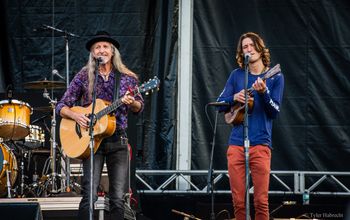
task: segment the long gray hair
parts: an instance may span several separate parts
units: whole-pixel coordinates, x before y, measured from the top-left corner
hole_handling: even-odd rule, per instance
[[[119,50],[112,44],[110,42],[110,44],[112,48],[112,68],[114,68],[120,72],[115,74],[123,73],[136,79],[138,79],[137,75],[126,67],[123,63],[121,57]],[[89,98],[93,97],[92,96],[93,84],[95,79],[95,75],[94,73],[96,65],[96,62],[91,49],[88,61],[84,68],[85,70],[86,68],[88,72],[89,84],[88,88],[89,92]]]

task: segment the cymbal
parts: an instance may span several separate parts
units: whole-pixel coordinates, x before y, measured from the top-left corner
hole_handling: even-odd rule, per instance
[[[23,84],[25,89],[58,89],[62,89],[66,88],[65,82],[57,81],[50,81],[45,79],[45,80],[40,81],[36,81],[28,82]]]

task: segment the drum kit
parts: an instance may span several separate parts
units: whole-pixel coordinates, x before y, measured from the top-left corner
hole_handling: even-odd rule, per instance
[[[24,83],[24,89],[44,89],[43,97],[49,100],[50,106],[43,108],[34,108],[34,111],[48,111],[52,112],[51,118],[50,143],[50,157],[46,160],[41,177],[37,174],[36,167],[32,177],[32,183],[25,180],[29,179],[27,173],[32,154],[36,150],[44,147],[45,141],[45,132],[41,127],[30,123],[30,117],[33,113],[33,109],[28,103],[18,100],[12,98],[12,94],[5,100],[0,101],[0,197],[27,197],[31,196],[38,197],[45,196],[49,193],[56,193],[63,191],[62,186],[64,187],[65,183],[61,176],[69,176],[69,174],[59,174],[58,170],[57,161],[65,159],[63,152],[55,152],[58,150],[56,140],[56,122],[55,109],[57,101],[52,99],[46,89],[62,89],[66,88],[65,82],[56,81],[50,81],[46,80]],[[56,188],[60,185],[60,189]],[[58,180],[61,180],[60,184]]]

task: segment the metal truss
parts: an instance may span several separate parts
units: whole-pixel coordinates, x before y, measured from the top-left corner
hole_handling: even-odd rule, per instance
[[[289,194],[293,194],[297,195],[305,192],[316,195],[329,195],[350,196],[350,172],[326,172],[304,171],[271,171],[270,182],[270,187],[269,194],[284,195]],[[186,171],[174,170],[136,170],[137,188],[139,193],[152,194],[208,194],[207,182],[208,170],[190,170]],[[214,194],[230,194],[228,171],[226,170],[214,170],[213,176]],[[188,189],[178,189],[177,184],[178,181],[184,181],[188,184]],[[254,192],[253,186],[250,189],[250,193]]]
[[[315,195],[327,195],[350,196],[350,172],[337,172],[315,171],[271,171],[270,178],[270,187],[269,194],[284,195],[298,195],[306,192]],[[207,194],[208,192],[207,184],[208,174],[208,170],[136,170],[136,185],[139,193],[150,194]],[[213,188],[215,194],[230,194],[228,170],[213,170]],[[80,176],[82,172],[82,168],[81,164],[71,164],[71,176]],[[179,180],[185,182],[188,187],[185,189],[179,189],[178,184]],[[106,166],[104,166],[102,175],[106,177],[107,173]],[[250,191],[251,195],[255,190],[251,186]]]

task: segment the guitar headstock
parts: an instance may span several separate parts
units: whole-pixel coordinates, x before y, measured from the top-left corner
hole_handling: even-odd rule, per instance
[[[281,71],[280,66],[280,64],[277,64],[272,68],[264,75],[264,79],[267,79],[273,76],[279,72]]]
[[[149,91],[153,91],[153,89],[157,88],[158,91],[159,89],[160,80],[155,76],[153,79],[149,79],[148,81],[143,83],[143,84],[138,87],[138,91],[141,93],[143,93],[145,92],[146,95],[150,94],[149,93]]]

